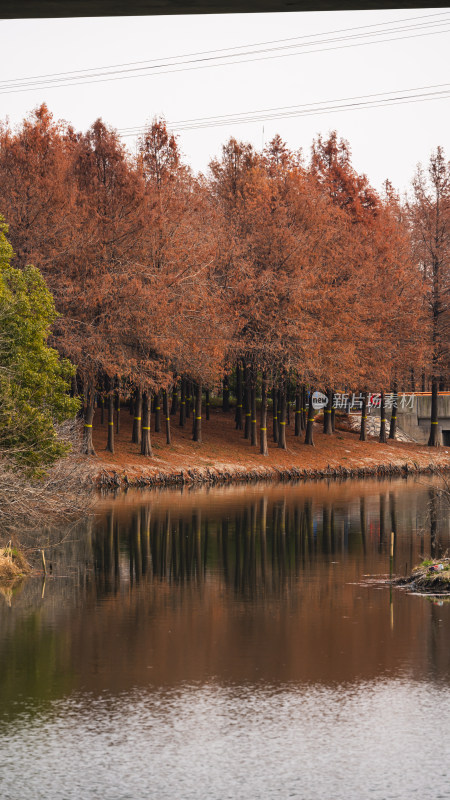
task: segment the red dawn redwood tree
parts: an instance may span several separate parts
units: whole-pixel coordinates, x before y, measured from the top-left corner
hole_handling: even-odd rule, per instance
[[[432,390],[431,420],[428,446],[438,446],[440,442],[438,427],[438,394],[439,382],[445,386],[449,379],[450,363],[450,310],[449,303],[450,279],[450,165],[446,158],[442,148],[438,147],[431,157],[426,171],[419,165],[413,183],[413,198],[409,205],[415,254],[422,275],[425,300],[427,310],[429,337],[427,362],[430,366]]]
[[[353,364],[348,372],[349,382],[366,388],[387,389],[406,366],[420,361],[422,322],[421,292],[418,272],[413,263],[409,236],[398,199],[388,184],[386,198],[381,198],[369,184],[365,175],[358,175],[352,166],[348,143],[339,139],[334,131],[325,142],[320,136],[314,144],[311,165],[311,173],[333,202],[345,215],[348,234],[348,268],[339,276],[341,295],[345,283],[354,297],[353,303],[348,296],[348,308],[351,312],[350,330],[354,331]],[[364,422],[362,418],[362,438],[365,439]]]
[[[348,288],[342,282],[339,270],[348,260],[347,234],[348,224],[344,213],[333,205],[328,196],[303,166],[297,154],[291,154],[277,136],[260,158],[249,147],[231,140],[223,151],[222,161],[212,163],[212,192],[223,220],[218,272],[223,278],[236,323],[234,353],[243,355],[245,364],[276,376],[287,376],[293,369],[304,379],[327,380],[353,362],[345,340],[340,355],[339,344],[342,339],[336,325],[337,313],[342,310],[341,322],[347,320],[346,300],[354,297],[353,286]],[[285,427],[285,388],[284,383],[279,411],[283,418],[275,430],[281,446],[285,447],[285,436],[278,431]],[[330,348],[330,341],[334,343],[334,353]],[[267,428],[262,419],[260,428]]]
[[[191,381],[195,384],[195,398],[193,435],[195,440],[201,440],[201,400],[203,384],[214,385],[223,371],[229,324],[225,314],[215,267],[216,242],[214,208],[206,185],[202,178],[194,178],[191,172],[182,162],[175,137],[168,132],[164,121],[155,120],[142,137],[139,144],[138,167],[143,173],[145,184],[145,228],[143,240],[145,251],[146,273],[157,281],[159,295],[163,300],[166,320],[164,328],[160,327],[158,345],[173,375],[182,375],[181,390],[180,423],[184,424]]]
[[[63,316],[59,328],[68,340],[72,358],[78,364],[79,374],[92,386],[100,368],[109,378],[112,384],[117,375],[130,377],[132,366],[129,359],[134,343],[132,337],[127,336],[126,318],[132,299],[131,291],[136,288],[132,272],[137,257],[136,244],[142,225],[141,201],[143,188],[139,175],[133,168],[115,131],[106,126],[98,119],[85,134],[79,136],[74,152],[72,168],[76,191],[76,213],[72,231],[77,247],[71,258],[66,259],[65,271],[70,283],[65,293]]]
[[[30,263],[35,263],[47,277],[65,255],[71,251],[72,221],[74,210],[75,192],[72,177],[72,157],[78,136],[65,123],[55,122],[46,105],[42,104],[31,113],[14,132],[6,123],[0,123],[0,207],[9,224],[16,265],[21,268]]]

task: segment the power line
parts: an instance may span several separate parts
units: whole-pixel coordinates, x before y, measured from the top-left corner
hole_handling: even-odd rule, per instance
[[[250,44],[224,48],[180,54],[175,56],[167,56],[163,60],[173,60],[181,58],[187,58],[229,51],[233,51],[248,48],[301,40],[307,38],[309,39],[318,37],[359,30],[363,30],[390,25],[390,26],[412,21],[438,17],[447,15],[448,11],[443,11],[436,13],[405,18],[387,22],[374,23],[369,25],[357,26],[320,33],[267,41]],[[84,73],[98,72],[100,70],[118,69],[122,67],[135,66],[147,64],[152,64],[159,59],[151,59],[132,62],[126,62],[117,64],[78,70],[45,74],[25,77],[1,82],[0,87],[6,86],[18,82],[36,80],[43,80],[48,78],[65,77],[73,76],[75,78],[79,77]]]
[[[388,99],[385,101],[377,101],[356,103],[340,106],[332,106],[313,110],[307,109],[302,112],[288,114],[259,117],[255,117],[239,120],[240,124],[257,121],[258,122],[292,117],[309,116],[314,116],[342,111],[388,107],[393,105],[413,103],[439,99],[447,99],[450,95],[450,89],[445,93],[439,93],[440,97],[430,96],[424,96],[418,99],[414,99],[409,97]],[[229,125],[235,121],[227,121],[222,123],[185,127],[174,128],[175,131],[195,130],[203,128],[218,127],[222,124]]]
[[[443,11],[438,13],[406,18],[389,22],[384,22],[329,31],[319,34],[312,34],[244,45],[176,55],[164,57],[163,60],[168,61],[183,58],[191,58],[195,56],[201,56],[240,50],[250,47],[257,47],[275,44],[279,45],[287,42],[298,41],[302,39],[313,39],[324,36],[359,30],[366,30],[371,28],[396,25],[417,20],[446,16],[449,12]],[[142,65],[151,65],[159,59],[150,59],[85,69],[65,72],[51,73],[35,76],[31,76],[0,82],[0,88],[26,81],[42,81],[46,79],[58,78],[67,79],[72,76],[75,80],[84,73],[94,73],[100,70],[114,70],[124,67],[130,67]],[[375,32],[360,35],[373,35],[384,31]]]
[[[405,26],[400,20],[402,26],[380,31],[373,31],[330,39],[316,39],[327,34],[320,34],[273,41],[278,42],[296,41],[297,43],[258,50],[248,50],[230,55],[213,55],[202,58],[189,58],[185,61],[168,63],[185,56],[174,56],[158,62],[131,62],[127,64],[101,68],[63,73],[54,73],[50,75],[32,78],[11,79],[0,84],[0,94],[20,93],[26,91],[83,85],[145,77],[253,62],[264,60],[310,54],[397,41],[449,32],[448,28],[441,30],[422,30],[426,28],[448,25],[450,19],[447,15],[445,19]],[[373,37],[389,35],[406,31],[404,36],[358,42],[351,40],[369,36]],[[245,47],[260,47],[255,44],[226,49],[219,51],[203,51],[207,53],[222,53],[226,50],[236,50]],[[292,51],[311,46],[316,47],[322,44],[331,44],[332,46],[319,49]],[[357,28],[342,29],[345,31],[362,30],[373,26],[361,26]],[[299,40],[305,38],[318,40],[301,43]],[[131,67],[128,69],[114,69],[115,66]],[[234,56],[238,56],[238,60],[228,60]],[[426,16],[443,16],[445,12],[439,14]],[[411,19],[423,19],[426,17],[416,17]],[[379,27],[390,23],[379,23]],[[99,72],[98,69],[111,70]],[[331,31],[331,35],[340,31]],[[271,56],[266,53],[276,53]],[[416,33],[417,29],[423,32]]]
[[[408,88],[391,92],[385,92],[371,93],[366,95],[341,98],[336,98],[329,100],[319,101],[312,103],[291,105],[266,109],[258,109],[251,112],[240,112],[232,114],[210,116],[201,118],[196,118],[179,120],[169,123],[171,126],[185,123],[202,122],[209,120],[216,120],[232,118],[238,118],[246,114],[261,114],[261,113],[281,111],[321,105],[328,103],[334,103],[365,99],[375,97],[384,97],[390,94],[398,94],[398,92],[414,92],[433,89],[443,89],[450,87],[450,83],[442,83],[444,84],[427,85]],[[125,128],[119,129],[119,132],[144,130],[144,126],[131,126]]]
[[[225,125],[264,121],[265,120],[314,115],[339,111],[346,111],[361,108],[378,108],[397,104],[437,99],[446,99],[450,94],[450,83],[416,87],[388,92],[374,93],[366,95],[326,100],[318,102],[250,111],[239,113],[176,121],[168,124],[171,129],[176,131],[185,130],[194,130]],[[122,137],[136,136],[146,131],[145,127],[119,129],[118,133]],[[428,91],[434,88],[438,91]]]

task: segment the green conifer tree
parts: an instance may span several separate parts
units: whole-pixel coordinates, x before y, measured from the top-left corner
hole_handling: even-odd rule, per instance
[[[38,269],[29,265],[23,270],[16,269],[9,264],[13,256],[13,250],[6,237],[7,227],[0,216],[0,456],[15,465],[35,474],[68,453],[69,446],[57,436],[56,425],[74,416],[79,408],[79,401],[69,396],[70,382],[76,368],[47,344],[50,328],[57,315],[52,297]]]

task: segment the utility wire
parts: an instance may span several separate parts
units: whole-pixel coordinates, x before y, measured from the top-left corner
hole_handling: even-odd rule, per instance
[[[444,90],[448,87],[450,87],[450,83],[437,84],[413,87],[400,90],[372,93],[366,95],[332,99],[310,103],[291,105],[266,109],[257,109],[253,111],[247,111],[228,114],[196,118],[178,120],[168,123],[173,126],[185,123],[204,122],[208,120],[214,121],[222,119],[226,119],[239,118],[243,115],[268,113],[308,107],[319,106],[330,103],[335,103],[352,101],[357,100],[365,100],[369,98],[377,98],[392,94],[396,95],[400,92],[416,92],[434,89],[440,89]],[[119,129],[119,133],[145,130],[145,126],[126,126],[128,127]]]
[[[123,73],[151,69],[157,69],[169,66],[181,66],[194,63],[214,61],[228,59],[235,55],[240,56],[263,54],[281,50],[294,49],[301,47],[333,43],[366,37],[418,30],[425,28],[441,26],[450,23],[450,16],[445,19],[424,24],[404,25],[384,31],[372,31],[329,39],[320,39],[316,42],[310,41],[303,44],[297,40],[305,38],[317,38],[317,36],[301,37],[295,37],[295,39],[279,40],[279,42],[295,40],[295,44],[282,45],[278,43],[276,47],[265,47],[260,50],[247,50],[241,53],[237,53],[230,56],[222,53],[202,58],[188,58],[188,60],[172,64],[166,63],[171,60],[183,57],[181,56],[167,57],[163,61],[155,64],[155,59],[143,62],[135,62],[135,64],[143,64],[143,66],[128,65],[131,69],[117,69],[113,66],[101,68],[94,70],[83,70],[78,73],[63,73],[47,76],[48,80],[44,81],[50,85],[71,79],[80,79],[97,78],[105,76],[109,77]],[[19,79],[0,82],[0,88],[12,88],[26,86],[32,86],[43,82],[42,78]],[[245,46],[253,48],[259,46],[255,44]],[[209,51],[214,54],[220,51]],[[23,83],[28,79],[29,83]],[[98,71],[103,69],[109,71]],[[83,76],[81,73],[88,73]]]
[[[182,120],[167,123],[171,130],[194,130],[225,125],[258,122],[265,120],[314,115],[339,111],[355,110],[359,108],[378,108],[398,104],[438,99],[446,99],[450,94],[450,83],[440,84],[404,89],[393,92],[372,93],[367,95],[342,98],[311,103],[265,109],[232,114]],[[120,137],[138,136],[149,128],[143,127],[118,129]],[[438,91],[423,91],[435,89]]]
[[[395,105],[421,102],[430,100],[447,99],[450,95],[450,89],[445,93],[439,93],[440,97],[428,95],[416,99],[408,97],[387,99],[386,101],[373,101],[325,107],[321,109],[307,109],[303,111],[280,115],[276,115],[259,117],[255,117],[239,120],[240,125],[251,122],[269,121],[277,119],[301,117],[302,116],[315,116],[323,114],[335,113],[341,111],[348,111],[365,109],[389,107]],[[204,128],[216,127],[233,124],[235,120],[229,120],[222,123],[189,126],[181,126],[174,128],[174,132],[181,131],[196,130]]]
[[[60,73],[49,79],[18,79],[0,83],[0,94],[20,93],[26,91],[84,85],[143,77],[148,77],[215,67],[221,67],[294,56],[325,52],[382,43],[394,42],[407,39],[439,34],[449,32],[449,28],[438,30],[423,30],[424,28],[437,27],[450,24],[450,17],[438,21],[383,30],[331,39],[324,39],[259,50],[246,51],[231,55],[218,55],[205,58],[195,58],[168,64],[170,58],[157,63],[141,62],[147,66],[104,72],[88,72],[84,75],[77,73]],[[405,36],[394,37],[369,41],[348,41],[366,36],[375,36],[395,34],[406,30]],[[330,43],[332,46],[311,50],[302,50],[295,52],[299,48],[321,45]],[[230,60],[235,54],[239,60]],[[266,53],[276,53],[271,56]],[[416,34],[416,30],[423,31]]]
[[[385,26],[393,26],[417,20],[422,20],[448,15],[447,10],[437,13],[411,17],[387,22],[374,23],[370,25],[358,26],[320,33],[254,43],[226,48],[220,48],[211,50],[194,52],[165,57],[164,60],[170,60],[215,54],[228,51],[233,51],[253,47],[257,47],[301,40],[305,38],[309,39],[336,34]],[[103,70],[118,69],[124,67],[152,64],[159,59],[150,59],[132,62],[128,62],[85,69],[29,76],[1,82],[0,86],[5,86],[21,81],[41,80],[60,77],[67,79],[72,76],[77,79],[84,73],[91,73]]]

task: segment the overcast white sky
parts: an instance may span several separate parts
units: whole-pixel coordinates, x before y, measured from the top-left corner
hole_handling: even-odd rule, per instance
[[[441,143],[450,157],[450,10],[425,8],[406,11],[330,12],[265,14],[0,21],[0,117],[17,124],[30,110],[45,101],[55,116],[71,122],[78,129],[85,129],[99,116],[118,129],[142,125],[156,115],[163,115],[169,122],[305,104],[448,83],[448,96],[422,102],[253,122],[179,132],[181,150],[194,170],[205,170],[210,159],[220,153],[221,146],[230,135],[252,142],[257,149],[278,132],[293,149],[301,147],[307,155],[314,136],[321,131],[325,135],[334,128],[351,143],[355,168],[365,173],[378,190],[386,177],[401,191],[407,188],[418,161],[426,162],[433,148]],[[341,40],[338,44],[317,44],[295,49],[258,54],[272,58],[243,63],[242,58],[235,58],[239,63],[203,68],[206,62],[198,62],[176,72],[149,74],[147,70],[140,76],[89,84],[16,91],[5,85],[7,81],[46,74],[93,68],[249,45],[257,43],[312,35],[322,40],[339,36],[330,32],[382,23],[389,25],[338,34],[348,37],[363,33],[366,37]],[[399,19],[421,27],[377,37],[392,41],[374,43],[373,32],[387,30]],[[130,136],[123,139],[132,150],[135,140]],[[418,35],[431,30],[433,35]],[[424,23],[435,25],[424,29]]]

